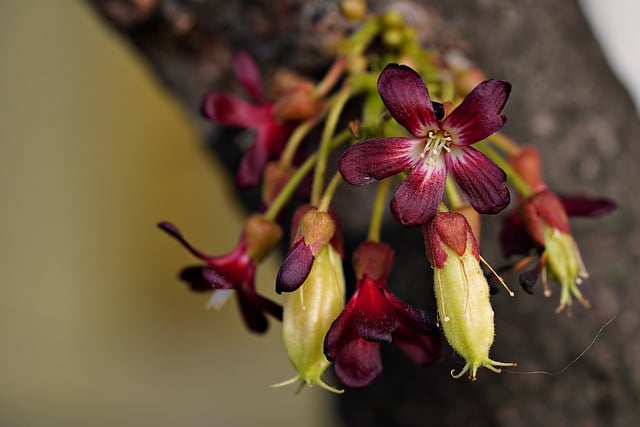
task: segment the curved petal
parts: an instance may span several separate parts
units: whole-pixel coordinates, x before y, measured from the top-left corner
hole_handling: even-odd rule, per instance
[[[380,75],[378,81],[378,90],[383,101],[392,116],[413,135],[424,138],[430,129],[439,129],[435,116],[433,106],[430,99],[428,91],[420,75],[408,66],[395,64],[389,64]]]
[[[186,240],[178,228],[173,224],[167,221],[164,221],[157,224],[158,228],[164,231],[172,237],[179,241],[188,251],[198,258],[205,261],[209,261],[212,257],[195,248],[188,242]]]
[[[243,51],[237,51],[233,57],[233,69],[235,77],[251,97],[257,101],[263,101],[262,85],[260,72],[253,58],[247,53]]]
[[[437,156],[437,164],[430,166],[420,164],[414,168],[407,178],[395,193],[391,203],[391,211],[401,224],[407,226],[415,226],[424,224],[432,217],[436,214],[438,206],[442,200],[447,172],[442,156]]]
[[[300,238],[292,247],[281,265],[276,278],[276,291],[279,295],[282,292],[293,292],[301,286],[309,275],[315,259],[310,247],[305,244],[303,238]]]
[[[268,328],[268,320],[262,310],[256,302],[256,298],[258,295],[252,292],[248,292],[244,289],[240,292],[238,292],[238,297],[237,299],[244,322],[249,329],[257,333],[264,333]]]
[[[403,350],[412,361],[419,365],[429,365],[438,362],[442,355],[442,340],[437,331],[430,335],[419,335],[404,326],[400,326],[394,334],[394,343]]]
[[[187,267],[182,270],[179,275],[179,279],[187,283],[192,291],[197,292],[211,292],[215,289],[234,289],[233,285],[225,279],[221,275],[217,274],[217,280],[211,281],[211,275],[204,270],[211,270],[211,268],[206,266],[190,266],[192,267]],[[217,286],[213,283],[219,283],[222,286]]]
[[[422,141],[416,139],[401,137],[393,138],[378,138],[361,141],[346,150],[339,162],[338,169],[346,181],[353,185],[362,185],[391,176],[409,168],[415,164],[419,157],[412,155],[412,149]]]
[[[507,258],[513,255],[524,255],[528,254],[530,250],[536,246],[535,242],[531,238],[527,230],[520,212],[516,210],[504,218],[502,222],[502,227],[499,234],[499,240],[503,256]]]
[[[380,352],[380,344],[368,341],[358,336],[346,343],[336,358],[334,364],[335,373],[342,383],[350,387],[363,387],[368,385],[379,376],[382,371],[382,362]]]
[[[354,311],[358,303],[358,299],[359,291],[356,291],[349,300],[345,308],[340,314],[332,323],[325,336],[324,345],[324,353],[328,360],[333,362],[341,351],[348,341],[355,339],[358,335],[353,324]]]
[[[386,300],[383,293],[376,282],[367,275],[365,275],[361,282],[359,291],[358,304],[355,310],[354,321],[358,334],[365,339],[369,341],[382,342],[388,343],[392,341],[392,333],[398,326],[400,322],[394,311],[392,306]]]
[[[386,300],[395,310],[400,321],[403,325],[419,334],[430,334],[435,330],[425,311],[411,306],[387,290],[383,291]]]
[[[255,128],[265,121],[270,119],[271,105],[254,105],[242,99],[226,93],[216,92],[210,92],[204,95],[201,107],[201,114],[212,121],[223,125],[244,128]]]
[[[505,185],[506,175],[500,168],[483,154],[471,147],[454,148],[445,156],[447,166],[461,190],[476,211],[486,214],[495,214],[507,207],[510,201],[510,195],[508,189]]]
[[[604,198],[592,198],[580,195],[573,195],[569,196],[560,196],[560,199],[566,211],[569,216],[594,217],[598,217],[609,213],[616,209],[617,205],[611,200]]]
[[[463,101],[450,115],[445,118],[441,124],[442,128],[447,130],[453,136],[453,144],[463,146],[470,145],[483,139],[501,129],[506,121],[505,117],[500,114],[510,94],[511,84],[505,81],[495,80],[488,80],[479,84]]]

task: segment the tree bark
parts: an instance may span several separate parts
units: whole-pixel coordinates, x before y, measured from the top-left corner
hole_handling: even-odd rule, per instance
[[[417,368],[393,347],[383,350],[385,372],[370,388],[350,390],[335,400],[345,425],[390,426],[456,425],[503,426],[621,426],[640,425],[640,378],[639,287],[628,285],[640,251],[638,223],[640,204],[634,195],[640,191],[640,143],[640,121],[627,94],[613,76],[575,0],[452,0],[445,2],[408,0],[391,3],[409,11],[422,31],[429,31],[434,43],[462,48],[490,77],[510,80],[514,88],[505,112],[509,119],[504,131],[519,142],[536,145],[543,153],[546,182],[559,193],[582,193],[607,196],[619,202],[619,210],[605,219],[572,221],[572,228],[592,277],[581,287],[593,308],[574,307],[572,317],[554,313],[558,295],[546,300],[539,289],[533,297],[521,292],[513,300],[503,292],[491,297],[496,315],[496,342],[491,354],[496,360],[518,361],[518,367],[498,375],[483,371],[476,382],[452,379],[448,371],[461,368],[460,360],[448,349],[442,362],[431,368]],[[335,1],[291,0],[188,1],[184,0],[89,0],[111,26],[135,47],[164,82],[196,117],[202,93],[212,88],[228,86],[232,80],[229,68],[231,51],[242,48],[252,53],[267,70],[284,65],[314,76],[330,63],[329,51],[335,36],[346,28]],[[415,230],[403,230],[389,219],[383,232],[397,251],[392,283],[398,294],[436,314],[431,289],[431,271],[424,256],[421,235]],[[229,167],[236,164],[240,154],[220,137],[220,132],[202,121],[202,135]],[[483,229],[482,254],[495,265],[500,263],[496,241],[498,218],[491,218]],[[348,236],[363,236],[364,226],[356,209],[342,209],[342,222]],[[337,208],[351,206],[362,194],[348,187],[340,190]],[[378,1],[371,6],[380,9],[387,2]]]

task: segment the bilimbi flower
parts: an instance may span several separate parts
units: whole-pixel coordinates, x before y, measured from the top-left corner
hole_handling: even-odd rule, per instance
[[[578,299],[586,308],[590,305],[577,287],[589,276],[577,245],[570,231],[568,217],[570,215],[594,217],[601,216],[615,209],[615,203],[605,198],[595,199],[579,196],[561,198],[548,189],[541,176],[540,157],[538,151],[532,147],[526,147],[508,160],[533,191],[531,195],[520,201],[518,209],[505,219],[500,236],[503,253],[506,257],[516,254],[528,255],[532,249],[537,248],[540,255],[540,262],[530,271],[523,273],[519,278],[524,289],[530,293],[541,272],[545,295],[551,295],[546,282],[548,277],[560,283],[560,302],[557,312],[572,306],[572,298]]]
[[[251,57],[244,52],[237,52],[233,58],[233,67],[236,78],[255,103],[251,103],[227,93],[215,91],[205,94],[201,107],[202,114],[213,122],[228,126],[250,129],[255,131],[254,141],[242,159],[236,175],[236,185],[241,188],[252,187],[260,181],[264,168],[268,161],[280,155],[288,138],[298,122],[308,119],[323,109],[323,94],[316,93],[314,85],[308,80],[296,79],[294,84],[288,84],[284,92],[280,94],[276,102],[265,101],[259,70]]]
[[[344,310],[333,323],[326,336],[324,344],[325,354],[328,360],[334,362],[334,369],[339,379],[346,385],[352,387],[365,387],[382,373],[382,363],[380,353],[380,344],[393,342],[401,348],[414,363],[422,365],[429,365],[439,360],[441,355],[441,338],[423,310],[413,308],[388,291],[387,282],[393,260],[393,250],[386,244],[369,241],[361,244],[355,252],[353,260],[357,279],[357,288]]]
[[[497,165],[471,146],[501,129],[507,119],[500,114],[508,98],[511,86],[507,81],[487,80],[481,83],[449,114],[442,120],[438,120],[426,86],[419,75],[409,67],[390,63],[379,76],[378,91],[391,116],[410,132],[411,137],[387,137],[364,140],[350,147],[340,160],[339,169],[345,180],[353,185],[363,185],[411,169],[406,179],[396,192],[391,203],[392,212],[401,223],[408,226],[425,224],[434,215],[443,197],[447,172],[451,174],[471,205],[480,213],[497,213],[508,205],[510,198],[508,190],[505,185],[506,175]]]
[[[426,254],[434,271],[434,286],[438,314],[445,336],[451,347],[465,359],[466,363],[462,370],[453,377],[458,378],[468,372],[470,379],[475,380],[478,368],[483,367],[495,372],[500,373],[500,367],[511,366],[516,364],[494,361],[489,356],[489,351],[494,339],[494,313],[489,300],[489,287],[480,265],[481,258],[477,241],[468,223],[463,215],[455,212],[437,213],[434,218],[423,226]]]
[[[282,320],[282,307],[278,304],[261,295],[256,291],[254,281],[257,264],[263,260],[269,253],[275,249],[282,236],[282,232],[279,225],[259,215],[253,215],[246,220],[238,245],[230,253],[219,256],[211,256],[203,253],[188,243],[177,228],[169,222],[161,222],[157,226],[180,242],[191,253],[204,262],[204,265],[190,266],[182,270],[179,277],[188,284],[193,291],[200,292],[214,292],[208,306],[219,308],[226,300],[232,291],[236,291],[238,303],[245,323],[250,330],[260,333],[265,332],[269,326],[265,314],[269,314],[278,320]]]

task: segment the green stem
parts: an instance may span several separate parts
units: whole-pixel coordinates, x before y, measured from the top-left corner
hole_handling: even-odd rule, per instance
[[[320,202],[318,206],[318,211],[323,212],[327,212],[334,194],[337,189],[339,184],[341,183],[342,177],[340,173],[336,172],[328,185]]]
[[[338,120],[343,109],[351,94],[351,89],[346,85],[337,95],[334,103],[330,108],[325,124],[321,138],[320,145],[318,151],[318,159],[314,174],[311,197],[311,203],[316,206],[319,204],[322,193],[324,187],[326,167],[331,147],[331,142]]]
[[[450,176],[448,176],[445,182],[445,191],[452,208],[455,209],[462,206],[464,202],[460,195],[460,194],[455,184]]]
[[[518,154],[521,150],[520,146],[514,141],[512,139],[501,133],[496,133],[488,137],[489,142],[493,145],[498,148],[509,156],[513,156]]]
[[[500,154],[486,144],[478,144],[474,146],[493,161],[506,173],[508,182],[512,185],[521,196],[526,198],[533,193],[530,187],[511,166]]]
[[[280,163],[287,165],[291,164],[295,154],[301,142],[304,138],[318,121],[317,116],[302,123],[294,130],[286,144],[283,152],[280,159]]]
[[[384,209],[387,195],[390,187],[391,179],[385,179],[379,182],[370,220],[368,232],[368,241],[379,242],[381,235],[381,227],[384,214]]]
[[[318,153],[316,152],[307,158],[307,159],[296,171],[279,193],[270,205],[264,215],[266,219],[275,220],[280,211],[288,202],[301,182],[313,167],[318,159]],[[351,136],[350,131],[347,129],[340,133],[331,141],[330,148],[333,149],[347,141]]]

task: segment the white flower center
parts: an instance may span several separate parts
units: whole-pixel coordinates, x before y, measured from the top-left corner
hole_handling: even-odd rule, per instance
[[[425,163],[432,167],[438,163],[438,159],[443,149],[448,152],[451,151],[450,147],[452,140],[451,135],[445,130],[439,130],[435,131],[431,130],[428,133],[425,146],[421,154],[421,158],[427,157]]]

